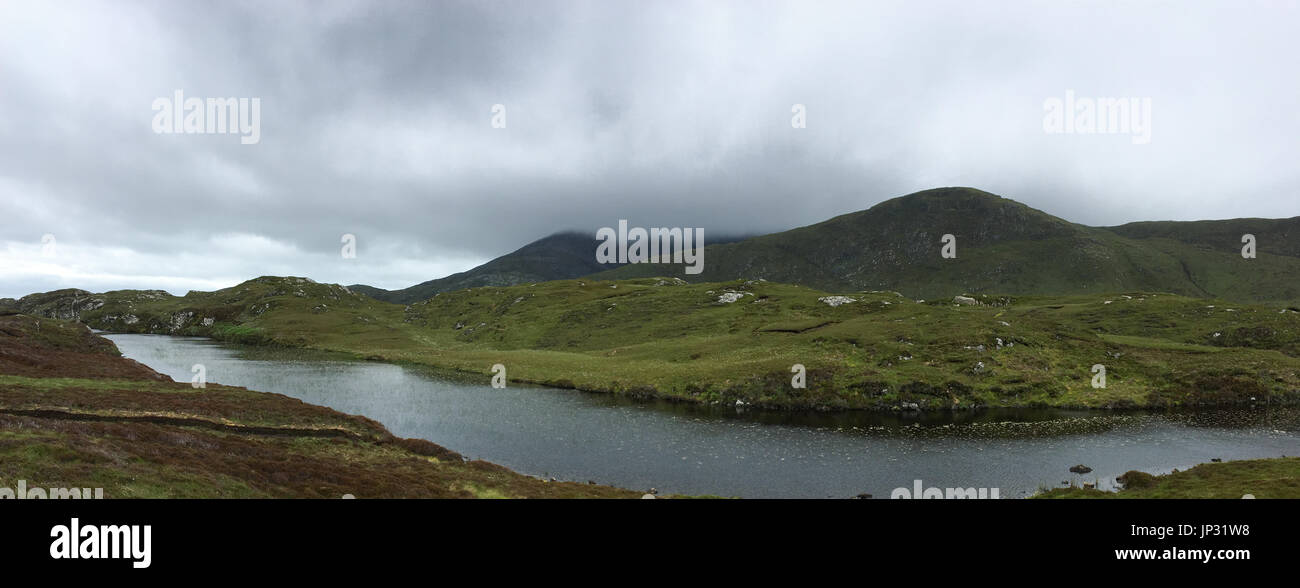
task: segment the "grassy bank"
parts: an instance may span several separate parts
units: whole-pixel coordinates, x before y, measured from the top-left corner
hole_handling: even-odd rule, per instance
[[[1300,313],[1283,305],[1249,305],[1147,292],[1048,297],[977,296],[970,304],[955,304],[953,299],[917,301],[892,292],[826,293],[799,286],[760,281],[690,284],[669,277],[611,281],[569,280],[508,287],[485,287],[446,293],[412,305],[387,304],[338,287],[299,278],[261,278],[224,290],[177,297],[154,291],[123,291],[100,294],[65,291],[27,297],[17,303],[24,312],[75,319],[104,330],[211,336],[226,341],[306,347],[343,352],[370,359],[417,363],[481,374],[486,383],[494,363],[505,365],[509,380],[690,402],[751,405],[784,409],[951,409],[1040,406],[1103,408],[1164,407],[1294,402],[1300,398]],[[806,388],[791,386],[795,363],[806,369]],[[1093,387],[1093,365],[1106,366],[1106,387]]]
[[[1247,460],[1202,464],[1186,470],[1157,476],[1137,471],[1129,471],[1116,480],[1124,486],[1118,492],[1110,492],[1075,487],[1053,489],[1035,496],[1035,498],[1212,498],[1239,499],[1248,494],[1260,499],[1271,498],[1300,498],[1300,456],[1270,459]]]
[[[339,498],[348,493],[359,498],[404,497],[459,498],[637,498],[641,493],[595,484],[543,481],[484,461],[472,461],[426,440],[396,438],[378,423],[284,396],[213,384],[200,389],[176,382],[120,355],[113,344],[76,323],[13,315],[0,317],[0,487],[15,488],[22,479],[29,488],[102,488],[105,498],[301,497],[306,498]]]

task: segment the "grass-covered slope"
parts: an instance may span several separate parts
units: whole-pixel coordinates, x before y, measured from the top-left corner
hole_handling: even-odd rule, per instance
[[[23,297],[16,304],[18,310],[26,314],[86,322],[94,328],[116,332],[153,333],[209,336],[221,340],[255,344],[272,342],[288,345],[304,345],[324,335],[343,338],[360,337],[359,344],[383,345],[387,333],[395,332],[392,326],[402,307],[378,301],[333,284],[320,284],[305,278],[260,277],[216,292],[191,292],[181,298],[159,290],[123,290],[94,294],[79,290],[62,290]]]
[[[646,264],[603,266],[595,262],[596,241],[590,234],[562,233],[545,238],[465,272],[394,291],[358,285],[351,290],[394,303],[413,303],[443,292],[486,286],[507,286],[587,276],[592,279],[622,279],[670,275],[696,282],[761,279],[834,291],[888,289],[916,298],[950,297],[964,292],[1055,295],[1141,290],[1238,301],[1287,301],[1300,304],[1300,219],[1241,219],[1183,222],[1139,222],[1116,227],[1091,227],[1075,224],[1011,200],[972,188],[938,188],[888,200],[868,209],[792,230],[741,240],[709,236],[703,274],[688,276],[680,265]],[[1248,260],[1240,257],[1241,237],[1246,234],[1256,235],[1258,258]],[[956,236],[957,258],[945,259],[940,254],[943,234]]]
[[[948,299],[921,302],[892,292],[823,292],[800,286],[761,281],[692,284],[671,277],[615,281],[571,280],[499,288],[489,287],[451,292],[406,307],[377,301],[339,287],[296,278],[260,278],[226,290],[175,297],[149,292],[69,293],[22,298],[17,305],[34,314],[74,316],[100,329],[213,336],[221,339],[337,350],[375,359],[414,362],[484,374],[500,362],[511,380],[704,403],[743,403],[782,408],[964,408],[974,406],[1055,406],[1110,407],[1286,402],[1300,398],[1300,314],[1284,305],[1246,305],[1148,292],[1050,297],[977,297],[978,305],[959,305]],[[791,387],[793,365],[807,369],[807,388]],[[1092,387],[1094,364],[1107,367],[1106,388]]]
[[[114,345],[81,325],[54,319],[9,314],[0,318],[0,486],[12,488],[23,479],[29,488],[102,488],[105,498],[166,497],[300,497],[339,498],[348,493],[360,498],[387,497],[639,497],[640,493],[590,484],[542,481],[486,462],[464,460],[460,455],[424,440],[396,438],[376,422],[279,395],[213,384],[201,389],[175,382],[135,362],[120,357]]]
[[[1132,239],[1166,239],[1210,249],[1222,249],[1225,243],[1240,246],[1242,236],[1249,233],[1256,236],[1260,250],[1274,255],[1300,257],[1300,216],[1285,219],[1241,218],[1237,219],[1190,221],[1144,221],[1106,228],[1112,232]]]
[[[1300,241],[1300,232],[1288,226],[1300,225],[1300,218],[1283,221],[1260,220],[1250,227],[1246,221],[1220,221],[1227,225],[1243,224],[1237,230],[1258,232],[1257,238],[1268,239],[1259,245],[1256,259],[1243,259],[1240,253],[1240,232],[1233,237],[1212,229],[1203,234],[1174,232],[1169,236],[1156,236],[1139,239],[1127,239],[1122,242],[1126,254],[1136,260],[1134,267],[1148,275],[1165,274],[1153,280],[1159,283],[1180,284],[1178,292],[1193,296],[1203,296],[1242,301],[1283,301],[1300,305],[1300,255],[1294,251]],[[1213,229],[1218,220],[1187,224]],[[1188,239],[1182,242],[1173,237]]]
[[[592,276],[604,280],[672,274],[693,281],[713,282],[744,278],[798,284],[830,291],[890,289],[914,298],[950,297],[964,292],[1055,295],[1140,290],[1243,301],[1300,301],[1300,218],[1280,220],[1246,219],[1192,223],[1140,223],[1111,228],[1096,228],[1071,223],[1011,200],[971,188],[939,188],[888,200],[864,211],[843,215],[817,224],[737,242],[706,246],[703,274],[686,276],[681,267],[658,264],[630,264]],[[1240,238],[1248,232],[1258,239],[1258,259],[1242,259]],[[956,258],[946,259],[940,255],[945,233],[956,236]]]
[[[1124,486],[1118,492],[1107,492],[1089,488],[1072,487],[1052,489],[1039,494],[1034,498],[1206,498],[1239,499],[1248,494],[1260,499],[1277,498],[1300,498],[1300,457],[1246,460],[1201,464],[1187,470],[1158,476],[1139,471],[1129,471],[1116,480]]]

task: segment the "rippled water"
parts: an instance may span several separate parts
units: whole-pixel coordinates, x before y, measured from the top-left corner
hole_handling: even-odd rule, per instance
[[[525,386],[492,389],[486,377],[468,379],[422,368],[327,358],[315,353],[230,346],[203,339],[145,335],[110,335],[124,354],[180,381],[190,381],[192,364],[204,363],[208,381],[279,393],[379,421],[399,436],[425,438],[470,457],[488,460],[527,474],[669,492],[751,497],[849,497],[865,492],[881,498],[920,479],[925,487],[999,488],[1002,498],[1018,497],[1071,480],[1110,487],[1115,476],[1131,469],[1162,473],[1219,458],[1227,460],[1300,454],[1300,411],[1284,407],[1164,414],[1039,410],[1000,410],[912,415],[870,413],[800,414],[741,412],[658,403],[638,403],[603,395]],[[1074,464],[1086,464],[1095,471],[1081,476],[1067,472]]]

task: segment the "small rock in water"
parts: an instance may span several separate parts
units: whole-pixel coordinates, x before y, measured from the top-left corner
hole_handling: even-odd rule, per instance
[[[1080,474],[1085,474],[1091,472],[1092,468],[1081,464],[1070,467],[1069,470],[1070,472]]]
[[[861,493],[857,495],[854,497],[857,499],[871,499],[872,495],[868,493]]]
[[[1211,461],[1217,463],[1222,462],[1222,459],[1220,458],[1212,458]]]

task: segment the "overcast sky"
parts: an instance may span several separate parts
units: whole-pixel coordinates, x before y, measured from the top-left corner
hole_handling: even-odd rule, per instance
[[[701,226],[709,234],[768,232],[806,225],[921,189],[974,185],[1076,222],[1102,226],[1140,220],[1294,216],[1300,213],[1299,2],[792,2],[400,2],[391,0],[327,2],[89,2],[0,0],[0,298],[71,286],[97,291],[120,288],[215,289],[266,273],[397,288],[460,271],[562,229],[591,231],[627,218],[632,226]],[[260,142],[244,145],[238,135],[156,133],[154,104],[178,90],[198,98],[259,98]],[[1044,103],[1071,90],[1078,96],[1150,99],[1150,143],[1136,144],[1128,134],[1045,133]],[[357,258],[339,254],[344,233],[357,236]],[[806,128],[792,127],[794,104],[806,105]],[[505,128],[493,128],[495,104],[505,106]]]

